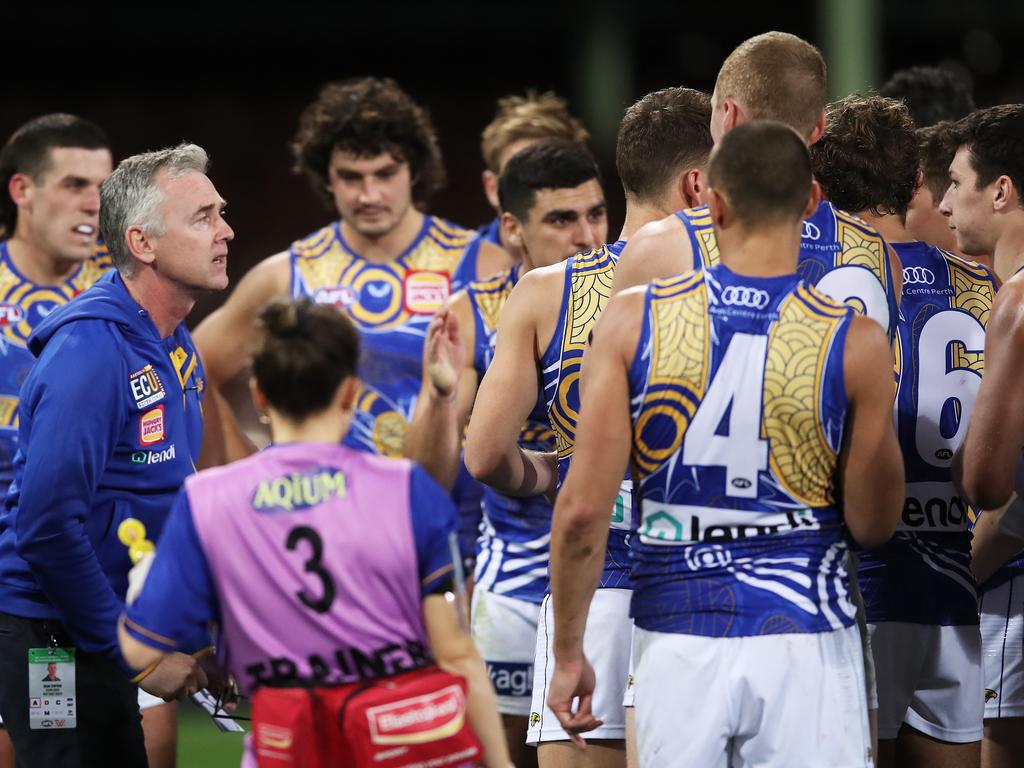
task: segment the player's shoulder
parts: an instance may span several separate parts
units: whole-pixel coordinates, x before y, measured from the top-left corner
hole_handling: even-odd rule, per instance
[[[1024,272],[1018,272],[1005,282],[999,290],[993,303],[992,311],[987,328],[989,333],[996,339],[1011,334],[1017,343],[1024,344],[1024,314],[1019,310],[1024,304]]]
[[[676,275],[654,279],[649,283],[649,287],[639,286],[632,290],[640,289],[641,293],[646,293],[643,289],[648,288],[653,298],[669,298],[688,293],[697,289],[704,284],[706,273],[702,270],[684,272]]]
[[[445,250],[464,250],[472,240],[477,239],[478,235],[474,230],[466,229],[449,221],[433,215],[426,215],[425,232],[426,236]]]
[[[287,252],[292,257],[296,259],[315,259],[320,257],[331,250],[331,247],[337,243],[338,239],[337,223],[333,223],[317,230],[293,242]]]
[[[879,242],[885,242],[876,228],[856,215],[835,207],[830,201],[822,201],[817,212],[809,219],[813,221],[816,216],[831,214],[835,219],[837,226],[837,235],[841,235],[843,229],[855,231],[863,236]]]
[[[844,302],[836,300],[808,282],[801,280],[793,290],[793,296],[813,312],[822,315],[835,318],[847,316],[852,317],[858,315],[855,309]],[[877,321],[864,317],[877,326]]]
[[[647,223],[637,230],[629,240],[625,249],[634,252],[647,245],[672,239],[683,240],[687,238],[686,230],[690,226],[696,226],[696,222],[703,222],[706,215],[708,227],[711,223],[710,215],[700,213],[707,209],[686,209]]]

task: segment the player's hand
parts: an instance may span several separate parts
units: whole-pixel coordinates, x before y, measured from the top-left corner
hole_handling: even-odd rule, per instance
[[[187,697],[208,685],[208,678],[199,660],[191,656],[180,653],[172,653],[163,657],[153,671],[139,682],[139,686],[148,693],[168,701]]]
[[[237,708],[240,698],[240,694],[237,682],[233,676],[225,670],[217,665],[213,655],[207,655],[202,658],[201,664],[207,676],[207,690],[217,699],[221,709],[231,715]]]
[[[592,709],[592,700],[595,683],[595,672],[586,657],[581,655],[578,660],[568,662],[556,660],[554,672],[549,686],[548,707],[553,711],[563,728],[569,735],[574,744],[582,750],[586,746],[585,741],[580,734],[600,727],[604,723],[593,716]],[[573,701],[578,698],[578,705],[573,712]]]
[[[455,392],[461,372],[466,364],[465,353],[457,320],[449,310],[445,309],[436,314],[428,327],[424,350],[424,367],[437,394],[442,397],[451,397]]]

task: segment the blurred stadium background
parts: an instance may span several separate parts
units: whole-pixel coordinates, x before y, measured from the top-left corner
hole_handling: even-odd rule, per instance
[[[233,283],[256,262],[332,218],[290,168],[288,145],[300,110],[326,81],[368,74],[393,77],[433,114],[445,157],[449,183],[432,204],[432,211],[465,226],[475,226],[491,218],[480,188],[479,132],[492,116],[497,97],[529,88],[558,91],[590,128],[611,203],[610,232],[617,232],[623,209],[612,162],[616,127],[623,109],[645,92],[674,84],[711,90],[720,61],[744,38],[773,28],[795,33],[819,45],[828,60],[832,96],[881,85],[895,69],[916,64],[942,64],[972,83],[978,105],[1024,100],[1024,58],[1015,55],[1024,39],[1024,3],[950,0],[799,0],[788,3],[683,3],[666,0],[603,0],[459,2],[434,1],[243,6],[137,4],[119,12],[97,6],[21,5],[5,7],[3,53],[6,65],[0,133],[4,138],[29,118],[45,112],[69,111],[100,122],[111,135],[116,158],[189,139],[206,147],[213,158],[212,178],[229,202],[229,219],[236,232],[229,268]],[[238,764],[240,738],[220,733],[196,707],[182,704],[179,765],[187,768]],[[189,319],[194,324],[225,298],[213,295]]]

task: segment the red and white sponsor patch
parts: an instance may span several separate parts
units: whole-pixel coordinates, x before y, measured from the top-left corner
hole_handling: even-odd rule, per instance
[[[406,311],[413,314],[432,314],[441,309],[451,293],[451,284],[450,277],[447,273],[430,271],[411,271],[406,274],[403,282],[404,306]]]
[[[366,711],[372,741],[377,744],[413,744],[436,740],[456,733],[463,727],[465,706],[463,690],[457,685],[451,685],[436,692],[370,708]]]
[[[160,405],[155,408],[141,415],[139,422],[139,439],[141,444],[148,446],[163,441],[165,436],[164,413],[164,406]]]

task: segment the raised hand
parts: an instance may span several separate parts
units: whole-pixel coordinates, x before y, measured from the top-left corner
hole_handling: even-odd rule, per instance
[[[457,320],[449,310],[445,309],[436,314],[428,328],[424,351],[424,365],[432,385],[439,396],[451,397],[455,392],[461,372],[466,364],[464,349]]]

